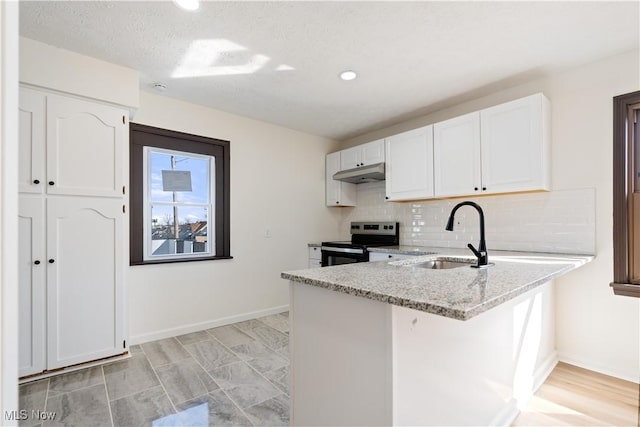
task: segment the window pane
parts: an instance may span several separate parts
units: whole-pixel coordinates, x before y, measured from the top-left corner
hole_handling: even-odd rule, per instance
[[[209,203],[210,188],[209,175],[209,158],[190,156],[185,154],[150,151],[149,156],[150,186],[149,193],[151,202],[170,202],[174,201],[188,203]]]
[[[208,207],[179,206],[175,207],[163,205],[151,205],[151,245],[150,256],[171,255],[209,253]]]

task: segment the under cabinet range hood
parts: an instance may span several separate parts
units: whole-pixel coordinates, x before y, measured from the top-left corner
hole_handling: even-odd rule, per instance
[[[357,184],[360,183],[372,182],[385,180],[385,162],[371,164],[373,165],[362,166],[351,169],[340,171],[333,175],[333,179]]]

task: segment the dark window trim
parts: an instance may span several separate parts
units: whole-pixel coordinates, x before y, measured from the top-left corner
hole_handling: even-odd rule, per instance
[[[633,153],[629,146],[628,130],[629,126],[629,108],[634,105],[640,103],[640,91],[614,97],[613,102],[613,238],[614,277],[610,285],[616,295],[640,297],[640,285],[630,283],[630,273],[629,256],[630,252],[629,219],[629,152]]]
[[[130,265],[143,265],[226,259],[231,259],[230,250],[230,141],[211,138],[134,123],[130,123],[130,255]],[[211,155],[216,157],[215,204],[215,219],[216,255],[209,257],[183,257],[174,259],[144,260],[143,249],[144,245],[143,230],[143,209],[144,205],[143,194],[143,150],[145,146]]]

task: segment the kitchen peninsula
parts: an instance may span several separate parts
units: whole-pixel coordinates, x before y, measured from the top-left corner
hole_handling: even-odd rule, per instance
[[[490,257],[491,267],[479,269],[469,267],[474,260],[465,248],[376,248],[377,252],[402,253],[419,256],[398,261],[361,263],[281,273],[290,282],[291,342],[291,420],[293,425],[508,425],[518,415],[517,404],[525,401],[544,380],[556,363],[552,280],[590,261],[592,256],[492,251]],[[434,265],[456,268],[433,269]]]

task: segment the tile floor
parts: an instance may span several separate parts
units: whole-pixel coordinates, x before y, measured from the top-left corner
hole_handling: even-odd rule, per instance
[[[289,325],[288,312],[130,347],[132,358],[20,385],[19,408],[27,411],[29,419],[19,422],[20,426],[46,425],[85,426],[215,426],[222,425],[255,426],[289,425],[289,366],[288,337]],[[56,412],[56,419],[43,421],[32,417],[33,411]]]

